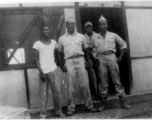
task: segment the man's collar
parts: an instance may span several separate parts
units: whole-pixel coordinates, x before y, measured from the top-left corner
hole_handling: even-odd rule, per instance
[[[75,32],[72,36],[78,35],[77,34],[77,32]],[[66,36],[71,35],[71,33],[70,35],[67,31]]]
[[[95,34],[95,33],[96,32],[92,31],[93,32],[92,36]],[[88,36],[87,32],[86,34],[85,32],[85,36]]]
[[[106,34],[109,34],[109,31],[106,31]],[[97,34],[101,35],[100,32]]]

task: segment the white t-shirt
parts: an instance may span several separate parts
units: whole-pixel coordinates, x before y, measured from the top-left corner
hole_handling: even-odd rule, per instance
[[[39,56],[40,66],[42,70],[44,73],[45,74],[46,74],[55,70],[57,67],[56,62],[55,64],[54,51],[57,47],[58,48],[57,42],[55,40],[51,40],[51,43],[48,45],[46,45],[40,41],[35,42],[33,46],[33,48],[39,51]]]

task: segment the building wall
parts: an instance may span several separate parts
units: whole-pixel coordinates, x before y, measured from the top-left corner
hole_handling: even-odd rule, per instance
[[[151,72],[152,70],[152,63],[151,65],[152,59],[151,60],[152,53],[152,48],[150,47],[151,43],[152,36],[151,31],[152,31],[150,26],[152,26],[152,13],[151,9],[143,9],[143,7],[150,7],[152,6],[152,2],[148,2],[138,1],[139,2],[124,1],[127,24],[130,50],[132,75],[133,79],[133,86],[131,90],[131,94],[138,94],[143,93],[152,92],[152,87],[151,89],[152,84],[151,80],[152,76]],[[1,83],[0,86],[0,95],[1,93],[0,101],[0,105],[3,106],[9,106],[26,107],[27,109],[27,97],[26,93],[25,80],[24,71],[22,70],[11,70],[7,71],[1,71],[0,74]],[[28,74],[29,88],[30,98],[31,108],[34,109],[39,107],[39,80],[38,73],[37,69],[28,69]],[[53,15],[58,17],[64,15],[65,19],[69,15],[73,15],[75,16],[74,12],[75,12],[74,8],[66,8],[60,11],[55,12],[51,7],[45,7],[43,9],[44,19],[45,17],[46,21],[50,21],[51,19],[50,15]],[[62,105],[67,105],[67,93],[66,89],[67,87],[66,83],[67,77],[58,67],[58,72],[60,76],[61,80],[61,86],[62,96],[64,100]],[[48,106],[53,107],[52,95],[50,91],[49,101]],[[18,7],[21,5],[19,4],[17,5],[11,6],[0,5],[0,8],[7,7]],[[65,27],[65,23],[64,23],[62,28],[65,28],[61,31],[60,35],[64,34],[66,31]],[[70,7],[75,5],[73,3],[69,3]],[[30,7],[38,7],[38,5],[31,5]],[[24,4],[21,6],[25,7],[29,7],[29,6]],[[82,101],[77,100],[78,104]],[[81,98],[81,95],[78,95],[78,98]],[[47,6],[47,4],[44,4],[44,6]]]
[[[0,105],[9,106],[13,106],[29,108],[28,107],[27,95],[26,90],[26,85],[24,73],[24,70],[10,70],[6,71],[0,72],[0,78],[2,82],[2,84],[0,84],[0,91],[1,95],[0,100]],[[45,3],[44,5],[45,7],[42,8],[43,12],[43,20],[50,26],[51,30],[52,38],[58,41],[58,37],[62,35],[66,32],[65,24],[65,20],[69,17],[73,17],[76,18],[75,15],[75,10],[74,6],[68,8],[64,7],[64,3],[61,7],[56,6],[56,7],[50,5],[50,7],[47,7]],[[38,74],[38,70],[36,69],[29,69],[31,68],[27,69],[27,75],[29,90],[30,108],[31,110],[35,110],[39,109],[40,96],[39,91],[40,90],[39,83],[40,79]],[[60,76],[61,91],[62,101],[63,106],[67,106],[67,101],[68,103],[67,96],[67,79],[68,81],[67,75],[60,70],[60,68],[58,68],[58,76]],[[51,108],[53,108],[53,103],[51,90],[49,90],[49,95],[48,106]],[[40,7],[36,5],[34,5],[28,6],[24,5],[22,6],[29,7]],[[77,93],[78,98],[82,98],[81,97],[79,89]],[[76,103],[78,103],[82,102],[81,100],[77,99],[76,98]],[[64,18],[65,18],[62,22],[64,23],[61,23],[61,20],[62,16]],[[61,24],[59,31],[58,29],[60,22]],[[6,6],[4,7],[8,7],[10,6]],[[73,6],[68,4],[67,5],[71,6],[69,5]],[[0,8],[2,8],[1,5]]]
[[[24,71],[22,70],[11,70],[9,71],[1,71],[0,74],[0,81],[1,79],[0,86],[0,106],[10,106],[23,107],[27,108],[27,100],[26,91],[25,80]]]
[[[127,23],[128,33],[129,38],[130,54],[132,74],[133,80],[132,78],[133,84],[133,88],[132,86],[131,94],[139,94],[143,93],[152,92],[152,80],[151,82],[152,76],[151,72],[152,70],[152,63],[151,65],[152,59],[152,50],[151,46],[152,42],[152,33],[151,35],[152,28],[149,26],[152,26],[152,9],[147,8],[150,7],[152,7],[152,3],[150,0],[149,2],[145,1],[132,1],[134,2],[129,1],[125,1],[125,7]]]

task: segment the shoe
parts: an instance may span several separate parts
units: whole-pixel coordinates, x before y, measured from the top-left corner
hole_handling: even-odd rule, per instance
[[[66,115],[62,113],[59,113],[55,115],[58,117],[65,117]]]
[[[122,108],[125,109],[130,109],[130,105],[127,104],[124,98],[124,96],[119,96],[120,103]]]
[[[72,116],[74,112],[72,111],[68,111],[66,114],[66,116]]]
[[[107,103],[103,102],[101,107],[98,108],[99,113],[100,112],[104,111],[106,107],[106,104]]]
[[[45,114],[41,114],[40,117],[40,119],[46,119],[46,115]]]
[[[122,108],[125,109],[130,109],[130,105],[129,105],[124,101],[126,100],[121,100],[120,103]]]
[[[86,110],[89,112],[93,112],[91,113],[97,112],[99,111],[95,108],[93,107],[89,109]]]

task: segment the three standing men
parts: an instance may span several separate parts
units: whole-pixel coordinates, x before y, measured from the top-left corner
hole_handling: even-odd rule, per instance
[[[99,27],[100,31],[99,35],[94,38],[92,44],[92,48],[95,48],[97,53],[97,56],[98,60],[96,59],[97,63],[98,61],[100,62],[99,71],[98,75],[99,75],[101,82],[101,86],[100,90],[102,99],[103,99],[103,103],[101,107],[100,106],[99,111],[103,111],[105,108],[106,104],[106,100],[108,96],[108,69],[115,87],[116,92],[119,97],[121,105],[122,108],[126,108],[128,109],[131,107],[125,102],[124,98],[125,92],[124,88],[121,84],[120,81],[120,77],[118,63],[122,59],[125,52],[127,48],[127,46],[125,42],[121,37],[114,33],[107,31],[108,25],[107,21],[102,15],[99,20]],[[121,51],[121,53],[119,57],[117,59],[115,54],[116,52],[116,43],[118,43],[120,47]]]
[[[88,112],[95,112],[98,110],[93,107],[93,103],[92,103],[90,91],[89,86],[88,75],[86,70],[85,69],[85,65],[84,52],[85,50],[87,60],[85,61],[89,64],[91,63],[89,53],[89,47],[86,43],[86,41],[85,37],[81,34],[75,31],[75,22],[74,18],[69,18],[66,22],[67,33],[59,38],[58,46],[58,50],[59,52],[63,52],[65,56],[65,65],[62,65],[61,61],[60,60],[60,65],[63,72],[67,72],[68,74],[68,112],[65,114],[69,116],[74,114],[75,108],[74,98],[75,88],[74,82],[77,82],[79,85],[82,93],[85,100],[85,106]]]

